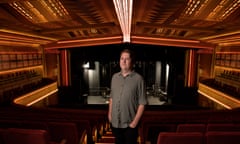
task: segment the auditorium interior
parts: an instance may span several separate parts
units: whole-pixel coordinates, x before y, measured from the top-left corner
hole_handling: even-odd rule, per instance
[[[228,143],[239,144],[240,138],[240,0],[0,0],[0,144],[103,144],[114,144],[115,139],[111,131],[111,127],[107,117],[111,80],[113,74],[120,71],[119,62],[120,52],[127,47],[136,53],[136,61],[134,65],[134,70],[143,76],[146,88],[146,95],[148,102],[139,124],[139,131],[138,144],[224,144]]]

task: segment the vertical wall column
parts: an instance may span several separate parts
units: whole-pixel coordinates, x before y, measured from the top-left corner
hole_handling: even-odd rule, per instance
[[[196,87],[197,85],[197,80],[198,64],[198,58],[197,51],[193,49],[191,49],[187,51],[186,54],[185,63],[186,61],[185,66],[185,86],[188,87]]]
[[[162,61],[162,66],[160,67],[162,67],[161,71],[162,69],[161,74],[161,79],[162,77],[161,82],[160,86],[162,91],[166,92],[167,86],[166,79],[167,81],[166,72],[166,61]]]
[[[211,64],[211,71],[210,76],[211,78],[215,78],[215,69],[216,55],[216,51],[222,48],[219,46],[217,46],[217,47],[213,49],[213,52]]]
[[[61,86],[69,86],[70,84],[70,58],[69,60],[70,55],[69,51],[65,49],[63,50],[61,50],[60,53],[60,63],[61,79]]]

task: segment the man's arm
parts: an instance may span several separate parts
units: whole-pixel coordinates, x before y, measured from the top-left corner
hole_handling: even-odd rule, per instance
[[[141,118],[143,114],[145,107],[145,105],[141,105],[141,103],[138,107],[136,115],[134,119],[130,124],[129,126],[132,128],[134,128],[138,125],[139,121]]]
[[[109,102],[108,115],[108,119],[110,123],[112,119],[111,112],[112,114],[112,98],[109,98]]]

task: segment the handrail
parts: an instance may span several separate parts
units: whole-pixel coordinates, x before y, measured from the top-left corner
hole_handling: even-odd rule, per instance
[[[57,92],[58,90],[57,86],[57,82],[53,82],[55,83],[52,83],[41,88],[26,94],[15,99],[13,100],[14,104],[16,104],[26,106],[30,106],[53,94]]]
[[[240,107],[240,100],[233,98],[233,97],[226,94],[210,87],[201,83],[199,83],[199,87],[198,92],[204,96],[218,104],[227,109],[231,109],[238,108]]]

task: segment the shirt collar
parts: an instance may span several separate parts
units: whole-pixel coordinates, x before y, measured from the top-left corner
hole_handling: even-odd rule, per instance
[[[129,76],[133,76],[135,73],[135,71],[133,70],[125,77]],[[119,76],[123,76],[121,72],[121,70],[118,74]]]

